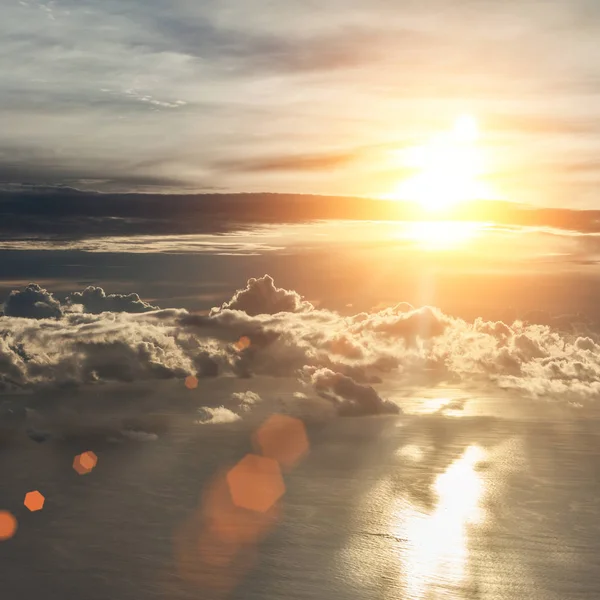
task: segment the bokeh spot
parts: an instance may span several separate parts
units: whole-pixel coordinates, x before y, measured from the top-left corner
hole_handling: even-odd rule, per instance
[[[248,348],[251,344],[251,340],[246,336],[242,336],[234,345],[235,348],[240,352]]]
[[[42,509],[45,502],[45,498],[39,491],[35,490],[27,493],[24,500],[24,505],[32,512],[38,511]]]
[[[262,513],[240,507],[234,504],[227,479],[221,476],[214,481],[205,494],[203,505],[203,510],[206,521],[207,530],[220,540],[240,546],[246,544],[256,544],[273,525],[278,521],[280,514],[279,506],[275,504]]]
[[[185,380],[185,387],[191,390],[196,389],[198,385],[198,379],[194,376],[192,375],[188,375]]]
[[[76,456],[73,463],[73,467],[76,472],[80,475],[84,475],[90,473],[95,467],[97,463],[98,459],[95,453],[91,451],[88,451]]]
[[[4,541],[9,539],[13,537],[16,532],[17,528],[17,521],[13,514],[7,511],[2,510],[4,511],[0,511],[0,541]]]
[[[288,469],[294,466],[309,450],[309,442],[304,424],[301,420],[287,415],[277,414],[271,416],[258,430],[255,435],[255,442],[263,455],[278,461],[281,466]]]
[[[180,577],[205,592],[207,588],[211,590],[210,597],[214,600],[227,597],[231,592],[243,579],[256,562],[256,548],[252,545],[240,546],[236,544],[218,539],[210,532],[201,532],[202,520],[192,518],[184,523],[175,537],[175,560]]]
[[[285,492],[285,486],[278,462],[274,459],[253,454],[248,454],[228,472],[226,478],[233,503],[238,507],[262,513],[268,512],[274,505]]]

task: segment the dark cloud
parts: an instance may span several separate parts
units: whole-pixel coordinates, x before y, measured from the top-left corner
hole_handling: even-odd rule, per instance
[[[72,305],[81,305],[84,312],[95,314],[106,312],[117,312],[142,313],[160,309],[143,301],[136,293],[126,294],[111,294],[107,295],[101,287],[88,286],[83,292],[75,292],[67,297],[67,302]]]
[[[4,315],[11,317],[20,317],[38,319],[61,318],[65,310],[95,314],[106,312],[144,313],[160,309],[144,301],[136,293],[126,294],[106,294],[102,287],[89,286],[81,292],[76,292],[66,295],[66,305],[61,305],[60,301],[50,292],[33,282],[22,290],[13,290],[7,298],[4,304]]]
[[[93,195],[97,191],[108,193],[125,189],[132,190],[142,193],[147,191],[156,192],[192,189],[196,191],[213,190],[198,181],[192,185],[174,176],[162,176],[143,169],[138,172],[133,168],[124,169],[106,160],[99,169],[94,165],[82,165],[77,157],[61,155],[51,150],[46,151],[21,145],[0,147],[0,183],[14,188],[21,187],[23,192],[63,192],[68,189],[85,194]]]
[[[240,194],[126,194],[85,192],[69,186],[11,185],[0,191],[0,237],[15,238],[30,236],[65,237],[102,236],[125,236],[139,234],[185,234],[229,231],[246,224],[303,222],[320,219],[378,220],[418,220],[424,218],[411,202],[392,202],[368,198],[291,194],[250,193]],[[550,227],[558,229],[592,233],[600,233],[600,210],[541,209],[499,201],[468,202],[456,207],[452,216],[456,220],[491,222],[502,225]]]
[[[220,310],[240,310],[251,316],[262,314],[274,314],[282,312],[304,312],[312,310],[313,306],[304,300],[297,292],[275,287],[273,278],[268,275],[262,277],[249,279],[246,287],[236,292],[230,301],[223,304]]]
[[[399,414],[402,410],[392,402],[382,399],[373,387],[358,383],[348,376],[325,369],[318,369],[314,370],[310,368],[306,370],[315,389],[320,395],[337,403],[339,414],[343,416],[359,416],[377,414]]]
[[[51,293],[34,283],[27,286],[24,290],[15,290],[10,293],[4,304],[4,314],[9,317],[18,317],[34,319],[61,318],[62,314],[62,309],[59,301]]]

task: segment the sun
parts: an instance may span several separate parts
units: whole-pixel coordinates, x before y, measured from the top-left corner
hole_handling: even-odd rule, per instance
[[[415,171],[414,175],[399,184],[395,191],[386,197],[390,199],[415,201],[423,208],[429,211],[443,211],[463,201],[492,198],[496,197],[481,178],[485,171],[484,153],[478,145],[479,137],[479,128],[475,118],[466,114],[457,118],[452,129],[437,135],[424,144],[411,147],[405,150],[401,158],[403,166]]]

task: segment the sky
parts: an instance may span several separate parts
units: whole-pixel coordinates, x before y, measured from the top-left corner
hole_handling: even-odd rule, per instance
[[[597,0],[71,0],[0,0],[0,480],[0,577],[8,597],[226,599],[329,598],[529,598],[599,597],[597,484],[600,378],[600,61],[600,5]],[[27,489],[46,495],[44,509],[30,512]],[[79,454],[91,452],[98,462],[81,478]],[[281,425],[267,444],[265,433],[273,419]],[[287,450],[300,439],[302,448],[292,461]]]
[[[44,4],[24,0],[7,4],[0,27],[0,319],[0,390],[10,393],[59,387],[169,379],[259,374],[301,381],[320,395],[320,380],[369,413],[389,410],[386,399],[360,386],[416,372],[451,382],[483,379],[528,394],[561,394],[580,403],[595,395],[600,326],[597,311],[600,256],[600,205],[595,199],[598,171],[600,67],[593,60],[600,20],[600,8],[584,0],[576,2],[385,2],[227,2],[55,1]],[[232,345],[240,335],[250,336],[251,348],[240,355]],[[495,190],[488,199],[473,197],[473,190]],[[45,351],[51,338],[64,350]],[[399,197],[408,188],[416,197]]]
[[[3,0],[0,38],[0,182],[11,184],[66,185],[86,190],[227,192],[256,191],[386,196],[406,174],[396,153],[449,126],[460,113],[476,117],[490,158],[490,177],[505,199],[539,205],[584,208],[599,207],[595,189],[599,179],[600,66],[594,58],[600,26],[600,8],[594,0],[514,1],[387,1],[328,0],[324,2],[210,1],[100,0],[38,2]]]

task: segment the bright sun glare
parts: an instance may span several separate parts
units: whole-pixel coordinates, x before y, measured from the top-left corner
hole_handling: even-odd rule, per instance
[[[452,130],[434,136],[427,144],[410,147],[403,153],[402,160],[404,166],[416,171],[415,175],[400,183],[396,190],[388,198],[398,200],[411,200],[419,203],[422,208],[432,211],[438,211],[447,209],[462,201],[481,199],[489,199],[495,197],[490,188],[480,179],[485,170],[483,150],[479,147],[479,129],[476,119],[469,115],[462,115],[456,121]]]

